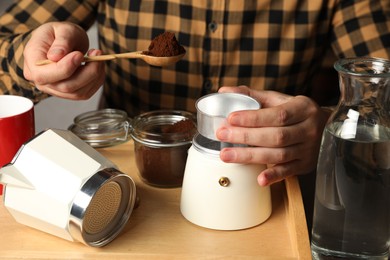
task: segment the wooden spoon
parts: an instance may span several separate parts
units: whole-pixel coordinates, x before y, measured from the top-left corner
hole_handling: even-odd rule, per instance
[[[115,54],[111,54],[94,56],[85,56],[83,61],[85,62],[100,61],[112,60],[121,58],[134,59],[141,59],[143,60],[150,65],[155,66],[165,66],[173,64],[180,60],[185,54],[185,53],[178,55],[174,56],[162,57],[153,56],[144,54],[143,53],[142,51],[137,51],[133,52]],[[50,60],[41,60],[36,63],[37,66],[49,64],[54,62]]]

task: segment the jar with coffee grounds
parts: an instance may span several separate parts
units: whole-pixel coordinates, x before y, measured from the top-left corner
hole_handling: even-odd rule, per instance
[[[162,187],[166,188],[181,187],[186,163],[188,150],[192,143],[192,139],[196,131],[196,116],[192,113],[184,111],[168,110],[158,110],[141,114],[133,119],[131,133],[134,143],[136,164],[139,171],[139,175],[144,182],[155,187]]]

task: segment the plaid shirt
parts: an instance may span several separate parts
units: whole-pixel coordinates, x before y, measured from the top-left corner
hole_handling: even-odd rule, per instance
[[[46,96],[26,82],[23,76],[23,47],[29,37],[29,32],[41,24],[51,21],[71,21],[87,29],[97,20],[98,26],[100,48],[106,53],[116,53],[147,49],[152,38],[165,31],[172,31],[187,51],[186,56],[175,65],[162,68],[150,66],[140,60],[129,60],[123,59],[106,62],[106,77],[104,95],[108,107],[124,109],[132,116],[145,111],[157,109],[179,109],[194,111],[196,100],[202,95],[217,91],[221,85],[247,85],[252,88],[274,90],[293,95],[308,94],[313,77],[318,70],[327,50],[332,48],[337,57],[345,57],[369,55],[386,58],[390,57],[390,5],[388,0],[274,0],[244,1],[230,0],[181,0],[136,0],[132,1],[120,0],[18,0],[0,19],[0,60],[1,64],[0,79],[0,93],[24,95],[37,102]]]

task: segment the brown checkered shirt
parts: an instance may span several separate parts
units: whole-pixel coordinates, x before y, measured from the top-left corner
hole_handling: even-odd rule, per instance
[[[19,0],[0,17],[0,93],[24,95],[37,102],[46,96],[26,82],[23,76],[23,47],[27,40],[30,32],[39,25],[51,21],[71,21],[87,29],[97,20],[100,48],[106,53],[115,53],[139,50],[146,50],[152,38],[165,31],[172,31],[187,51],[185,58],[174,65],[162,68],[149,66],[140,60],[129,60],[123,59],[106,62],[106,76],[104,96],[108,106],[125,110],[132,116],[144,111],[164,108],[169,109],[173,108],[195,111],[194,102],[202,95],[217,91],[221,85],[247,85],[252,88],[274,90],[293,95],[309,93],[313,76],[317,72],[327,50],[332,48],[337,57],[345,57],[369,55],[386,58],[390,58],[390,0],[262,0],[256,1],[242,0],[181,0],[131,0]]]

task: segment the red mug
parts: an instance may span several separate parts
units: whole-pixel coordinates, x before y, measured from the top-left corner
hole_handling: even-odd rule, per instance
[[[21,146],[35,135],[34,110],[34,106],[32,101],[24,97],[9,95],[0,95],[0,168],[5,165],[11,162],[17,152]],[[2,195],[3,189],[2,185],[0,185],[0,195]]]

